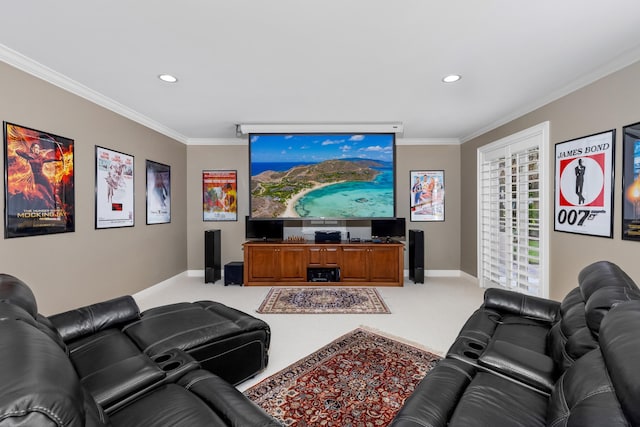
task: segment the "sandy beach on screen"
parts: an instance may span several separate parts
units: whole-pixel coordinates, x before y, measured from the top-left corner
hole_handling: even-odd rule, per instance
[[[300,199],[307,194],[311,192],[327,186],[339,183],[345,181],[337,181],[339,182],[323,183],[314,183],[313,187],[301,191],[293,196],[287,203],[286,208],[283,214],[284,217],[293,218],[299,216],[295,210],[295,206]]]

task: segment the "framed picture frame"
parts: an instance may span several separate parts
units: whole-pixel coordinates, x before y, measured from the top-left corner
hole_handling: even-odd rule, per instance
[[[171,181],[170,166],[146,159],[146,225],[157,224],[171,223]]]
[[[74,158],[74,140],[60,136],[3,121],[4,140],[5,190],[4,196],[5,206],[5,223],[4,238],[10,238],[71,232],[75,231]]]
[[[613,199],[615,148],[615,129],[555,144],[555,193],[554,230],[564,232],[609,238],[613,238]]]
[[[445,221],[445,183],[443,170],[423,170],[421,171],[410,171],[410,221]]]
[[[622,240],[640,241],[640,122],[623,127],[623,161],[622,172],[623,176],[622,189]]]
[[[203,197],[202,201],[203,211],[203,221],[237,221],[237,170],[204,170],[202,173],[202,185]]]
[[[96,145],[95,184],[95,229],[134,227],[134,156],[102,147]]]

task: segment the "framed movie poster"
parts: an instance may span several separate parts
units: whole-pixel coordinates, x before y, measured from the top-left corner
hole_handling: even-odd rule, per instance
[[[95,206],[95,228],[98,229],[134,226],[134,157],[130,155],[101,147],[96,146]]]
[[[613,234],[613,198],[615,129],[604,132],[555,144],[555,221],[554,230],[564,232],[612,238]]]
[[[74,140],[10,123],[4,121],[5,185],[5,238],[30,236],[69,232],[73,232],[75,227],[74,218],[75,203],[74,198]]]
[[[203,221],[237,221],[237,171],[233,170],[219,171],[202,171],[202,177],[203,199]]]
[[[623,127],[623,166],[622,171],[623,175],[622,212],[622,239],[640,241],[640,122]]]
[[[445,221],[445,210],[444,197],[445,191],[444,170],[428,170],[426,171],[410,171],[410,221]]]
[[[146,224],[157,224],[170,223],[171,219],[171,191],[170,166],[149,160],[146,160],[146,207],[147,215]]]

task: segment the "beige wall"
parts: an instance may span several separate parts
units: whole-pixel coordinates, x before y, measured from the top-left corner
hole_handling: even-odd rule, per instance
[[[223,263],[243,259],[241,244],[244,239],[244,217],[248,212],[248,156],[246,143],[233,138],[223,145],[187,146],[0,62],[0,86],[3,94],[0,111],[3,120],[75,139],[76,229],[74,233],[0,240],[0,271],[16,275],[30,284],[36,294],[42,313],[47,314],[112,297],[135,292],[188,269],[204,269],[203,230],[222,229]],[[446,222],[408,222],[408,228],[424,229],[426,238],[426,269],[431,270],[460,270],[476,276],[476,149],[481,146],[548,120],[551,124],[550,153],[555,143],[615,128],[619,145],[622,126],[640,121],[640,64],[639,62],[462,145],[403,145],[401,138],[397,148],[398,216],[409,217],[409,170],[444,169],[446,190]],[[585,265],[598,259],[609,259],[619,264],[634,277],[640,277],[640,265],[635,261],[639,244],[620,240],[621,148],[616,149],[616,167],[614,215],[614,238],[610,239],[551,232],[551,298],[560,299],[575,285],[577,272]],[[136,156],[136,226],[131,228],[94,230],[95,144]],[[201,207],[201,171],[207,169],[233,169],[238,171],[239,222],[203,222]],[[145,226],[145,191],[144,162],[146,158],[171,165],[172,169],[172,223],[163,225]],[[550,157],[549,170],[553,171],[554,163]],[[552,212],[548,220],[553,229]],[[2,191],[0,202],[4,206],[4,195]]]
[[[472,275],[477,275],[476,202],[476,152],[479,147],[545,121],[550,121],[549,172],[554,173],[554,147],[556,143],[616,128],[614,208],[614,235],[613,239],[572,234],[553,231],[553,211],[548,218],[550,233],[550,298],[561,299],[575,286],[578,272],[586,265],[594,261],[605,259],[616,263],[640,282],[640,264],[637,260],[640,247],[639,243],[621,240],[621,210],[622,164],[621,131],[623,126],[640,121],[640,63],[637,63],[557,100],[505,125],[463,144],[461,152],[461,179],[465,184],[462,191],[461,230],[461,269]],[[549,201],[554,201],[550,194]]]
[[[63,90],[0,62],[0,116],[2,120],[63,136],[75,140],[75,232],[52,235],[5,239],[0,240],[0,272],[13,274],[30,285],[36,296],[41,313],[49,314],[120,295],[133,293],[184,271],[187,265],[186,212],[186,149],[185,145]],[[135,227],[94,230],[95,144],[135,156]],[[170,165],[172,176],[172,220],[170,224],[146,225],[145,204],[145,158]],[[0,195],[0,204],[4,207],[4,189]],[[4,154],[1,161],[4,171]],[[4,219],[1,226],[4,236]]]
[[[249,213],[248,202],[248,155],[246,141],[239,139],[230,139],[228,145],[196,146],[188,146],[187,151],[188,172],[187,177],[187,184],[188,222],[187,226],[188,244],[188,270],[204,270],[204,231],[211,229],[221,229],[222,265],[232,261],[243,261],[242,243],[244,242],[245,230],[244,217]],[[202,170],[236,170],[238,179],[237,195],[238,221],[203,221],[202,200]]]
[[[397,204],[396,215],[407,217],[407,228],[420,229],[425,230],[425,267],[430,270],[460,270],[460,145],[403,145],[400,139],[396,150],[397,162]],[[244,218],[249,213],[248,156],[248,147],[245,140],[233,139],[225,145],[189,146],[187,150],[188,172],[187,182],[188,188],[188,270],[202,270],[204,266],[204,229],[222,229],[222,264],[232,261],[243,261],[242,243],[245,237]],[[239,222],[203,222],[202,215],[201,173],[208,169],[229,169],[238,171],[238,200]],[[445,222],[409,222],[409,171],[426,169],[445,170]],[[405,269],[408,256],[405,252]]]

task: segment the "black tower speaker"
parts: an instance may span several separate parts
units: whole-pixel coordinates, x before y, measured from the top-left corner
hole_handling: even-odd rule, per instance
[[[413,230],[409,230],[409,278],[415,283],[424,283],[424,232],[420,230],[411,229]]]
[[[206,230],[204,239],[205,245],[204,251],[205,261],[205,283],[214,283],[221,278],[222,269],[221,268],[221,230]]]

